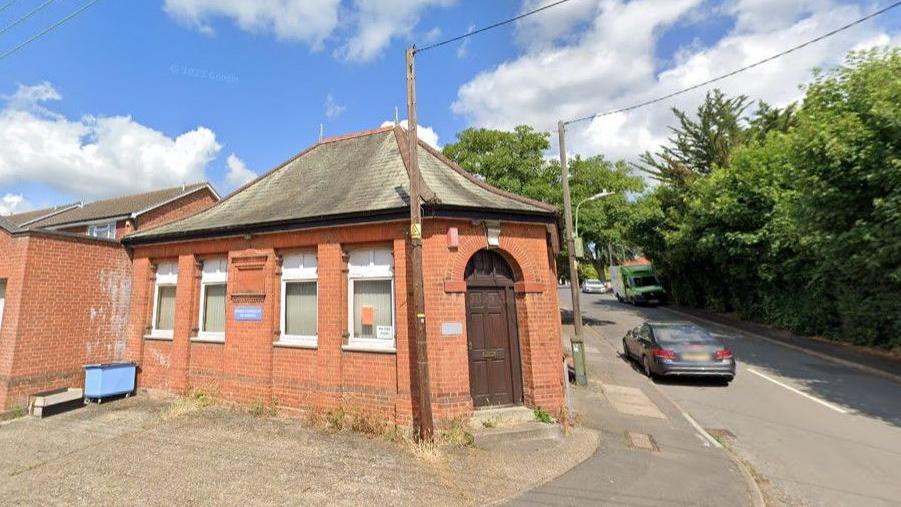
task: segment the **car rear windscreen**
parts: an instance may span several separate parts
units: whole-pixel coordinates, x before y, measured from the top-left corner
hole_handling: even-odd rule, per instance
[[[715,342],[715,338],[705,330],[695,326],[660,326],[654,328],[654,333],[658,341],[673,342],[697,342],[701,341],[708,342]]]

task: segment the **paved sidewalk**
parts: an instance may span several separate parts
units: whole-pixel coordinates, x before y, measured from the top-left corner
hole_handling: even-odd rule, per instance
[[[565,505],[586,504],[658,506],[667,505],[751,505],[754,493],[740,468],[725,451],[712,445],[650,381],[636,371],[590,326],[586,326],[585,338],[589,385],[582,387],[573,387],[574,404],[583,425],[601,432],[601,446],[590,459],[558,478],[517,498],[513,505]],[[572,334],[572,326],[564,326],[564,335]],[[612,333],[617,324],[607,323]]]
[[[897,382],[901,382],[901,356],[882,351],[870,350],[844,343],[825,339],[800,336],[764,324],[743,320],[728,314],[722,314],[700,309],[680,306],[668,306],[667,309],[675,313],[681,313],[730,327],[816,355],[825,359],[841,362],[849,366],[854,366]]]

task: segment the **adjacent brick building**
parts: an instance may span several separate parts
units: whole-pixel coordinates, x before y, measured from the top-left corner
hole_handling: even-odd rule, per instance
[[[0,218],[0,411],[25,405],[30,394],[54,388],[82,385],[83,364],[120,360],[124,357],[132,293],[132,265],[129,253],[118,240],[128,232],[158,225],[195,213],[217,202],[219,197],[208,184],[197,184],[83,204],[77,203]]]
[[[132,250],[133,276],[125,358],[139,363],[139,387],[182,393],[193,388],[210,390],[231,401],[272,403],[302,409],[365,411],[408,425],[417,411],[410,268],[408,143],[404,129],[389,127],[319,142],[208,209],[184,219],[126,236],[122,241]],[[423,248],[427,330],[433,409],[437,420],[469,414],[477,407],[522,404],[558,411],[563,405],[563,370],[554,257],[557,249],[557,212],[550,206],[492,188],[420,142],[419,159],[423,181]]]

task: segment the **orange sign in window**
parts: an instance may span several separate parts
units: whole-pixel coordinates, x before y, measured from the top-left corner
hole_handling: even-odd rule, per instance
[[[361,324],[367,326],[373,326],[375,318],[374,313],[374,307],[366,305],[361,308]]]

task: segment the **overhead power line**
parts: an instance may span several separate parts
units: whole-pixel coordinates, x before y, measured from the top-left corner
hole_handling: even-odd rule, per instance
[[[519,15],[466,33],[455,37],[420,48],[414,50],[415,53],[419,53],[461,40],[478,34],[519,20],[565,3],[571,0],[559,0],[542,7],[529,11]]]
[[[0,35],[4,34],[4,33],[30,18],[54,2],[56,0],[47,0],[41,4],[37,7],[18,19],[14,21],[5,27],[0,30]]]
[[[0,6],[0,12],[1,12],[5,11],[8,7],[12,6],[18,0],[9,0],[9,1]]]
[[[52,24],[45,29],[14,47],[0,54],[0,60],[2,60],[18,51],[24,47],[38,39],[77,16],[99,1],[100,0],[90,0],[89,2],[58,21]]]
[[[564,122],[564,126],[611,115],[630,111],[660,102],[714,83],[774,60],[832,36],[882,14],[901,5],[901,0],[888,6],[817,37],[761,60],[708,80],[680,90],[649,100],[625,107],[578,118]]]

